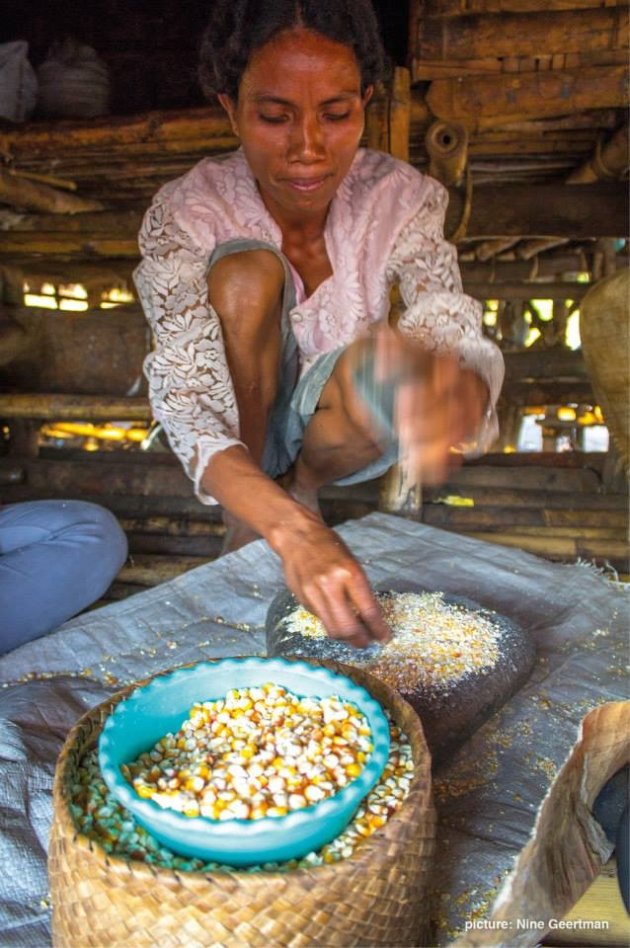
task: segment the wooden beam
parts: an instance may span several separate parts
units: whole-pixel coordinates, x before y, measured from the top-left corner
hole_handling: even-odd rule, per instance
[[[446,121],[459,121],[474,130],[495,127],[503,122],[511,123],[528,119],[564,115],[589,109],[625,108],[628,98],[628,68],[624,65],[521,73],[508,73],[490,76],[469,76],[464,83],[459,78],[437,79],[432,82],[426,98],[429,107],[437,117]]]
[[[1,386],[4,390],[11,390],[62,394],[70,391],[76,395],[102,395],[123,397],[128,393],[143,394],[146,388],[142,372],[142,364],[151,347],[151,331],[139,306],[125,306],[105,310],[90,310],[78,313],[15,307],[0,307],[0,363],[3,367]],[[5,327],[14,327],[20,334],[19,347],[11,346],[11,336],[5,344]]]
[[[574,53],[603,53],[615,49],[628,49],[628,10],[618,7],[557,11],[545,11],[544,17],[537,13],[508,13],[473,15],[453,19],[424,17],[420,18],[418,34],[411,38],[414,55],[420,63],[432,60],[450,62],[454,60],[466,60],[490,58],[549,56]]]
[[[36,181],[31,180],[0,168],[0,202],[19,209],[30,210],[59,214],[74,214],[102,210],[102,204],[96,201],[88,200],[67,192]]]
[[[563,282],[546,283],[542,282],[516,283],[482,283],[464,280],[464,290],[471,296],[480,300],[494,299],[501,300],[531,300],[536,299],[571,300],[581,300],[584,295],[590,288],[590,283]]]
[[[199,108],[150,112],[130,117],[124,116],[85,121],[67,120],[38,123],[0,132],[0,153],[7,159],[19,160],[47,156],[54,158],[82,150],[124,151],[130,144],[145,147],[152,145],[166,146],[170,143],[189,140],[210,146],[216,138],[229,138],[233,143],[232,148],[239,145],[231,129],[226,113],[219,107],[204,106]]]
[[[581,350],[574,350],[562,348],[553,348],[549,349],[530,349],[523,351],[505,352],[504,357],[506,368],[506,379],[507,383],[534,381],[544,379],[567,380],[588,380],[589,376]]]
[[[625,193],[623,185],[581,185],[578,199],[573,188],[560,184],[520,185],[507,184],[497,186],[485,185],[474,190],[472,207],[466,237],[567,237],[574,239],[605,237],[625,237],[627,230]],[[142,217],[142,210],[131,211],[91,213],[62,218],[58,215],[31,214],[11,222],[10,229],[0,233],[0,265],[5,257],[10,264],[17,256],[34,255],[83,260],[112,257],[138,259],[137,235]],[[458,227],[464,211],[465,197],[459,189],[451,188],[446,233],[451,233]]]
[[[460,268],[464,282],[486,282],[499,284],[510,282],[529,282],[562,279],[563,275],[590,272],[592,265],[592,252],[584,253],[545,253],[535,260],[515,259],[505,260],[496,258],[489,262],[467,259],[469,250],[475,246],[472,242],[464,248],[464,260],[460,252]],[[614,266],[618,269],[629,267],[630,262],[626,254],[615,254]]]
[[[562,237],[577,239],[599,237],[625,237],[627,232],[627,216],[624,185],[582,185],[579,190],[563,184],[547,184],[531,185],[507,184],[497,186],[487,185],[473,190],[472,207],[466,237],[507,237],[511,236]],[[449,189],[450,200],[446,218],[446,234],[450,234],[458,227],[465,209],[465,196],[459,189]]]
[[[13,419],[70,420],[83,421],[150,421],[151,412],[147,398],[137,397],[120,398],[107,396],[63,394],[52,393],[46,394],[30,393],[28,394],[0,394],[0,418],[8,420]]]
[[[474,14],[509,13],[535,13],[546,14],[552,11],[569,11],[616,6],[625,7],[625,0],[424,0],[424,11],[427,16],[434,17],[467,16]]]

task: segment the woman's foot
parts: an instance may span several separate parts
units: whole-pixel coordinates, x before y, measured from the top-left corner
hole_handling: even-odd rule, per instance
[[[323,521],[323,518],[319,504],[318,491],[316,488],[307,488],[300,484],[296,475],[297,461],[296,464],[292,465],[287,472],[276,479],[276,483],[280,486],[297,502],[316,515]]]
[[[296,465],[293,465],[287,472],[276,479],[276,483],[285,490],[290,497],[323,520],[318,500],[318,489],[307,488],[299,484],[296,477]],[[261,537],[254,530],[226,510],[223,510],[222,520],[226,527],[226,533],[221,551],[221,555],[233,552]]]
[[[261,537],[245,523],[232,515],[228,511],[224,510],[222,516],[223,522],[226,527],[226,531],[220,555],[224,555],[233,552]]]

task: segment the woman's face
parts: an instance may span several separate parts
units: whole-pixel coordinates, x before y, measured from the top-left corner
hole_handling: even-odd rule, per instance
[[[227,111],[267,207],[279,223],[324,215],[340,183],[352,164],[364,128],[364,109],[371,95],[371,87],[362,97],[360,70],[353,51],[344,45],[302,28],[281,33],[253,54],[241,81],[237,104],[225,95],[219,99]]]

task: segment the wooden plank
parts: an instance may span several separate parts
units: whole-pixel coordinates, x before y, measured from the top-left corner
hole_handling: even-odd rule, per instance
[[[607,455],[602,452],[585,452],[581,451],[561,452],[490,452],[477,458],[473,458],[465,460],[465,467],[514,467],[521,468],[526,467],[587,469],[602,474],[605,466]]]
[[[0,153],[7,158],[18,160],[22,157],[49,155],[55,159],[65,152],[74,153],[81,150],[98,148],[109,151],[136,143],[145,145],[150,142],[160,147],[171,141],[191,139],[197,141],[205,141],[208,146],[215,138],[232,137],[235,148],[239,144],[231,131],[227,115],[221,107],[204,106],[190,109],[148,112],[141,115],[110,117],[88,121],[66,120],[29,124],[24,127],[0,131]]]
[[[426,15],[435,17],[466,16],[473,14],[508,13],[539,13],[546,14],[552,11],[573,11],[604,7],[625,6],[625,0],[423,0],[423,8]],[[420,6],[418,0],[411,0],[414,6]]]
[[[535,118],[564,115],[589,109],[624,108],[628,98],[628,68],[624,65],[563,70],[470,77],[464,83],[454,78],[438,79],[432,82],[426,97],[428,106],[436,116],[444,120],[460,121],[471,128],[480,129],[497,126],[501,121],[512,122]]]
[[[482,282],[495,284],[514,283],[531,283],[533,291],[539,285],[544,292],[545,282],[571,274],[583,273],[589,270],[592,265],[586,255],[568,252],[560,253],[553,252],[544,254],[534,261],[518,260],[493,260],[487,263],[479,260],[462,259],[460,253],[460,269],[464,283]],[[625,254],[616,254],[614,265],[618,268],[627,268],[630,262]],[[516,242],[516,238],[509,238],[511,242]]]
[[[580,493],[597,493],[602,482],[596,471],[587,470],[537,467],[509,468],[496,468],[489,466],[463,466],[448,477],[447,484],[464,488],[468,486],[518,488],[551,491],[564,491]]]
[[[21,459],[20,464],[24,472],[23,484],[34,492],[52,490],[58,495],[74,496],[80,494],[111,496],[119,494],[124,496],[193,497],[193,486],[180,464],[174,459],[164,463],[160,454],[145,455],[149,463],[136,463],[119,458],[109,463],[101,463],[101,459],[90,456],[87,451],[85,460],[72,462],[43,459]],[[0,459],[0,469],[16,466],[14,460]],[[195,510],[204,510],[204,505],[195,500]],[[103,459],[108,452],[102,452]]]
[[[475,282],[464,280],[464,289],[467,294],[480,300],[494,299],[503,300],[530,300],[534,299],[573,300],[580,300],[591,287],[588,283],[569,282],[569,281],[549,283],[517,283],[509,282],[504,284]]]
[[[624,237],[627,230],[627,217],[624,184],[615,185],[593,184],[580,185],[579,195],[574,186],[559,184],[528,184],[485,185],[473,190],[472,204],[466,237],[507,237],[512,236],[567,237],[573,240],[598,237]],[[446,234],[453,233],[461,220],[465,207],[465,195],[458,189],[449,189],[450,198],[446,218]]]
[[[141,397],[118,398],[113,396],[99,395],[81,395],[50,393],[45,394],[35,393],[31,394],[0,394],[0,418],[8,419],[74,420],[79,421],[150,421],[151,413],[148,399]]]
[[[20,334],[20,346],[10,347],[0,342],[0,362],[3,366],[1,388],[60,394],[70,391],[75,395],[112,395],[123,396],[131,390],[140,395],[147,390],[141,364],[151,347],[151,331],[139,306],[125,306],[105,310],[90,310],[80,313],[16,307],[0,307],[0,319],[6,324],[14,325]]]
[[[542,942],[545,948],[621,948],[627,948],[630,938],[630,930],[628,916],[619,889],[615,860],[613,857],[605,866],[584,894],[564,917],[565,921],[576,923],[565,928],[558,928],[546,935]],[[579,923],[607,921],[608,925],[607,929],[587,928]]]
[[[418,61],[441,60],[445,61],[511,57],[550,57],[556,54],[581,53],[604,53],[612,49],[628,49],[628,11],[622,7],[610,8],[546,11],[544,17],[537,13],[491,13],[464,16],[453,19],[425,16],[420,19],[418,33],[411,37],[414,55]]]
[[[220,554],[223,543],[223,536],[190,537],[186,536],[174,536],[128,532],[127,535],[130,552],[133,558],[137,554],[156,554],[168,556],[195,556],[202,557],[206,560],[214,558]]]
[[[581,508],[560,511],[541,507],[520,505],[518,498],[513,501],[514,506],[497,506],[500,501],[497,497],[497,505],[462,507],[425,503],[423,509],[423,522],[437,526],[449,526],[467,529],[495,529],[505,531],[527,528],[526,532],[534,529],[555,535],[568,535],[575,539],[575,535],[612,536],[624,541],[627,528],[627,517],[622,510],[590,510],[590,498],[584,501]]]
[[[503,353],[506,369],[506,378],[513,382],[520,381],[530,381],[550,378],[557,379],[569,379],[588,380],[588,373],[581,350],[573,350],[566,348],[552,348],[548,349],[530,349],[522,351],[507,352]]]
[[[579,558],[601,563],[609,562],[617,568],[627,571],[630,548],[627,543],[619,540],[610,540],[588,539],[547,536],[533,537],[516,532],[510,533],[503,532],[499,533],[473,530],[466,531],[466,535],[488,542],[510,547],[516,547],[531,553],[551,558],[573,560]]]
[[[81,197],[36,181],[30,180],[17,174],[0,168],[0,202],[19,209],[41,211],[58,214],[73,214],[101,210],[102,206],[99,202],[85,199]]]
[[[170,580],[208,561],[207,557],[187,556],[163,556],[143,553],[136,555],[123,566],[117,577],[119,582],[136,584],[140,586],[151,587]]]
[[[499,404],[503,406],[508,402],[520,408],[560,404],[594,404],[596,400],[591,383],[587,380],[570,379],[557,381],[540,379],[535,381],[513,382],[509,380],[504,383]]]
[[[486,185],[474,188],[471,211],[466,238],[515,237],[567,237],[574,240],[602,237],[625,237],[627,228],[625,197],[625,185],[598,184],[581,184],[578,201],[575,188],[562,184],[520,184]],[[26,215],[0,234],[0,263],[15,264],[17,257],[22,261],[29,255],[80,261],[93,261],[100,257],[138,259],[137,234],[143,214],[139,210],[115,213],[85,214],[62,219],[68,227],[60,227],[60,216],[34,214]],[[461,221],[466,198],[459,188],[450,188],[445,232],[452,233]]]
[[[193,519],[182,517],[152,516],[143,518],[137,517],[129,517],[121,519],[121,525],[125,532],[148,536],[152,535],[178,537],[195,537],[224,536],[225,528],[222,523],[206,520]],[[217,508],[205,508],[212,510]]]
[[[503,73],[522,74],[550,71],[559,71],[598,67],[624,66],[627,62],[628,54],[627,47],[603,50],[548,54],[540,52],[535,56],[520,55],[511,57],[492,58],[414,59],[412,65],[415,82],[454,78],[461,80],[466,77],[499,75]]]
[[[176,460],[163,463],[161,454],[133,454],[129,460],[123,459],[101,463],[100,458],[86,453],[86,459],[72,462],[40,458],[19,460],[24,473],[23,483],[36,490],[53,485],[71,497],[73,493],[156,495],[182,497],[192,496],[192,483]],[[484,466],[464,466],[451,473],[443,489],[445,493],[476,487],[535,490],[597,495],[601,486],[601,479],[597,471],[582,469],[526,466],[521,468]],[[0,471],[6,468],[15,469],[17,459],[0,459]],[[143,457],[143,463],[135,463],[134,457]]]

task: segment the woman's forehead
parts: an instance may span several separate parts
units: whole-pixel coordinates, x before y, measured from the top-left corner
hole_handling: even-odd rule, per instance
[[[304,28],[282,32],[267,43],[253,52],[242,78],[240,91],[249,98],[277,94],[282,98],[282,89],[288,90],[302,83],[310,84],[325,97],[333,98],[340,94],[350,95],[359,93],[361,81],[359,66],[352,48]]]

